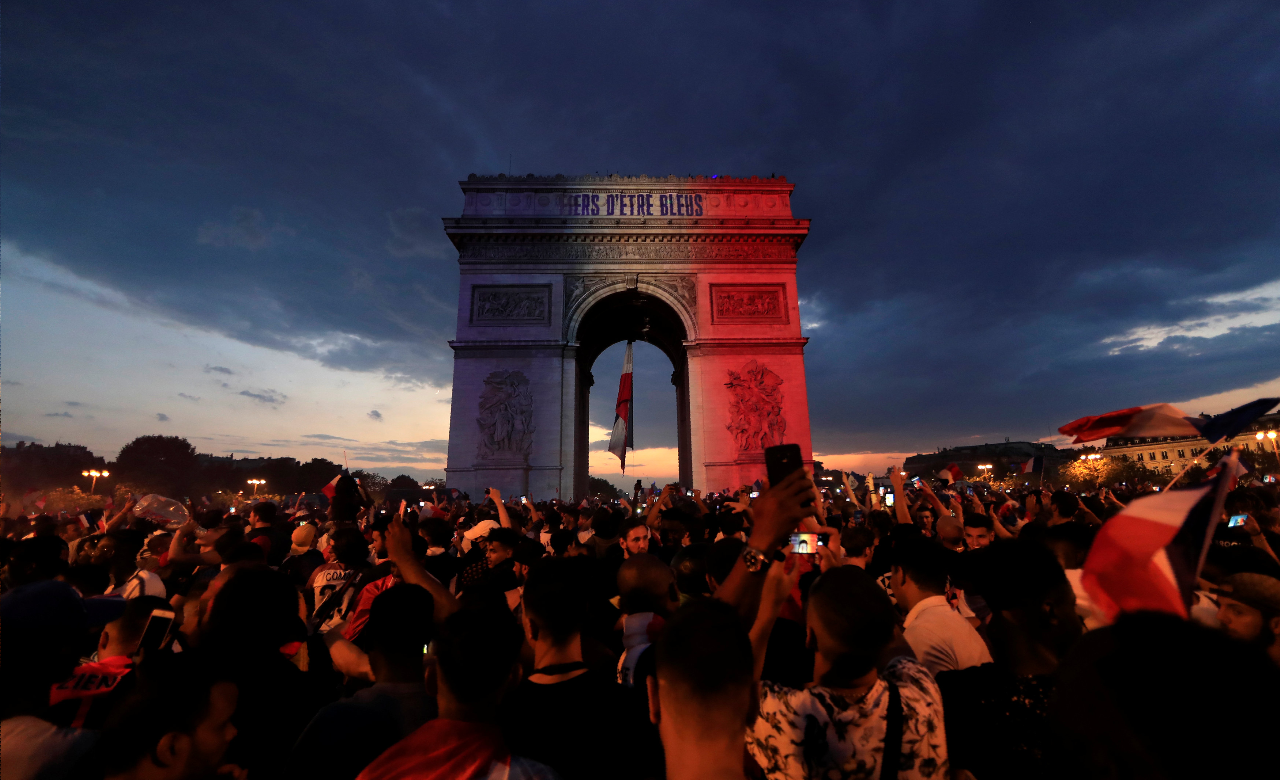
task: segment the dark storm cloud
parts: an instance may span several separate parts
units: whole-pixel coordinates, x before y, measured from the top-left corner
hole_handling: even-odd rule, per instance
[[[797,184],[793,208],[815,222],[799,263],[815,449],[829,451],[926,447],[969,435],[1040,436],[1079,414],[1224,390],[1275,377],[1280,337],[1274,327],[1241,327],[1224,335],[1179,335],[1175,325],[1275,307],[1275,302],[1217,301],[1280,278],[1280,49],[1280,8],[1265,2],[839,4],[825,10],[759,3],[624,6],[566,2],[545,6],[476,4],[331,9],[266,3],[148,9],[47,3],[5,7],[5,239],[129,297],[136,306],[260,346],[291,351],[339,368],[382,372],[406,382],[448,383],[458,271],[437,220],[462,208],[456,181],[474,172],[580,172],[784,174]],[[615,366],[598,365],[592,420],[610,426]],[[1153,327],[1175,330],[1154,347],[1123,338]],[[638,392],[640,425],[661,412]]]

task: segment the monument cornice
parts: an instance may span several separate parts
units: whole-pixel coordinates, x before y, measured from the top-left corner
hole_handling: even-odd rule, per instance
[[[694,188],[752,189],[791,192],[795,186],[784,177],[737,177],[717,175],[663,176],[645,174],[629,176],[619,174],[597,175],[539,175],[511,176],[504,174],[485,176],[473,174],[458,183],[462,189],[489,189],[496,190],[533,187],[550,190],[564,188],[601,187],[652,188],[656,190],[679,186]]]

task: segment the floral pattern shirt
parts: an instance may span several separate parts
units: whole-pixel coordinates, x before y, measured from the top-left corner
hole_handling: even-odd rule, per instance
[[[933,678],[921,664],[902,656],[889,664],[884,674],[860,700],[851,701],[832,690],[817,685],[800,691],[765,681],[761,683],[760,714],[747,733],[748,750],[770,780],[808,778],[827,780],[879,780],[883,756],[890,683],[899,687],[903,710],[903,729],[898,778],[912,780],[919,778],[945,780],[949,775],[941,695]]]

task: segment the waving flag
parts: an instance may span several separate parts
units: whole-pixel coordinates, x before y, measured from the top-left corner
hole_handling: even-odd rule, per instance
[[[1018,474],[1027,474],[1041,472],[1043,469],[1043,456],[1037,456],[1025,462],[1012,464],[1010,468],[1013,473]]]
[[[937,472],[937,476],[946,480],[950,484],[963,479],[963,472],[953,463]]]
[[[1186,618],[1196,582],[1232,481],[1227,475],[1233,472],[1238,454],[1233,453],[1225,459],[1224,469],[1216,479],[1192,488],[1167,491],[1136,499],[1100,528],[1083,567],[1082,584],[1109,622],[1122,612],[1149,610],[1171,613]]]
[[[620,459],[622,472],[625,473],[626,449],[634,449],[634,406],[632,380],[633,376],[633,344],[629,341],[626,347],[623,370],[620,380],[615,410],[615,419],[609,443],[608,450]]]
[[[1243,431],[1246,427],[1280,403],[1280,398],[1262,398],[1215,416],[1202,423],[1200,432],[1203,437],[1212,443],[1231,438]]]
[[[321,491],[329,500],[333,500],[336,494],[337,485],[340,479],[345,476],[350,476],[346,468],[343,468],[338,475],[333,478],[330,482],[323,487]]]
[[[1197,424],[1200,420],[1187,415],[1175,406],[1162,403],[1120,410],[1101,415],[1080,418],[1059,428],[1061,434],[1074,437],[1073,445],[1111,437],[1174,437],[1197,436],[1202,434]]]
[[[1239,478],[1249,473],[1249,467],[1237,458],[1233,461],[1229,455],[1219,460],[1217,464],[1206,472],[1206,479],[1214,479],[1226,470],[1229,482],[1227,490],[1234,490],[1238,483]]]

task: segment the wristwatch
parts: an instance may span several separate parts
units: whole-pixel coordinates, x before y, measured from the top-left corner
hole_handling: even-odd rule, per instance
[[[749,546],[745,546],[741,555],[747,570],[752,573],[758,573],[764,569],[769,562],[770,558],[767,554]]]

